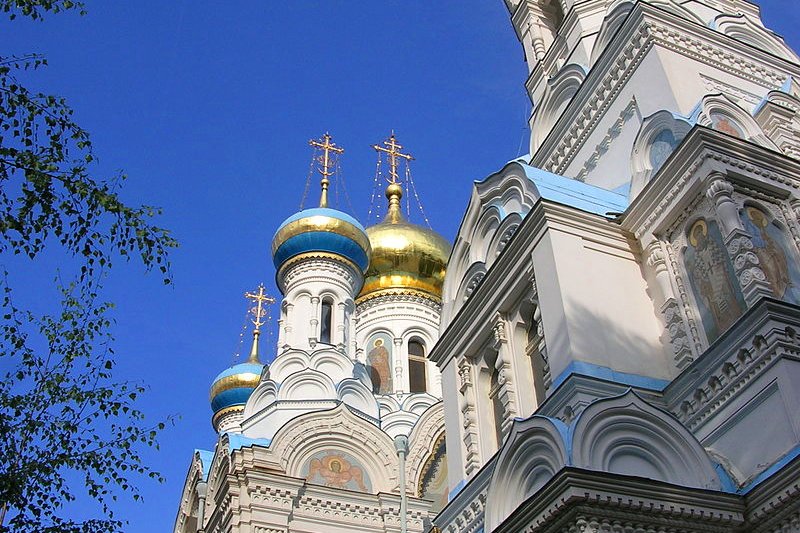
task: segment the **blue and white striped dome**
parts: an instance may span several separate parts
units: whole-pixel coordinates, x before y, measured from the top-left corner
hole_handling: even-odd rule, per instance
[[[327,253],[342,257],[360,269],[363,274],[369,265],[370,244],[364,228],[355,218],[343,212],[325,207],[318,207],[301,211],[287,218],[281,225],[273,237],[272,248],[274,265],[279,270],[291,259],[309,253]]]
[[[211,423],[216,427],[218,421],[223,415],[238,411],[243,411],[244,406],[260,380],[264,365],[253,362],[245,362],[230,367],[222,372],[215,378],[211,387],[210,396],[211,407],[214,413]]]

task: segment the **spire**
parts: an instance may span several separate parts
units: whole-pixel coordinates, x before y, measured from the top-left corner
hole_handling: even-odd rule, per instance
[[[320,183],[321,189],[320,203],[319,207],[328,207],[327,195],[330,182],[329,177],[334,173],[330,170],[332,163],[331,153],[338,155],[344,153],[344,149],[336,146],[332,141],[332,138],[327,131],[323,136],[321,140],[309,140],[309,144],[316,148],[321,148],[323,152],[318,158],[320,166],[318,170],[322,176]]]
[[[398,179],[398,159],[401,158],[407,161],[413,160],[413,157],[400,151],[404,147],[397,142],[397,140],[393,130],[390,137],[381,144],[386,146],[377,145],[373,145],[373,149],[377,151],[380,159],[381,152],[386,153],[388,157],[390,177],[388,179],[389,183],[385,191],[386,196],[389,202],[386,220],[392,222],[397,222],[403,219],[400,201],[403,194],[403,190]]]
[[[275,302],[275,299],[266,295],[264,286],[260,283],[257,293],[247,292],[244,294],[247,299],[253,302],[254,306],[248,310],[252,316],[251,320],[254,325],[253,334],[253,341],[250,354],[248,359],[248,363],[259,363],[259,357],[258,342],[260,334],[260,328],[265,323],[264,319],[268,314],[264,304],[271,304]]]

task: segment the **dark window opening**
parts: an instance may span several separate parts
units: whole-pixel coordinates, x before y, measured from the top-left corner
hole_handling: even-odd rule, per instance
[[[326,300],[322,302],[321,311],[321,319],[320,342],[322,343],[331,344],[332,316],[332,302]]]
[[[409,390],[413,393],[418,393],[427,392],[426,362],[424,345],[419,341],[413,340],[408,343],[409,367]]]

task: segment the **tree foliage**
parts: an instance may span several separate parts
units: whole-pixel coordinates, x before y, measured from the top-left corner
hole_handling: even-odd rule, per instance
[[[89,134],[74,121],[72,110],[63,98],[28,89],[28,78],[47,63],[40,55],[0,57],[0,258],[19,254],[27,260],[36,260],[48,249],[64,250],[78,265],[66,283],[59,277],[56,283],[61,296],[52,312],[32,312],[15,298],[37,288],[12,288],[14,272],[5,272],[0,281],[0,436],[0,527],[22,532],[117,532],[122,526],[110,504],[125,491],[138,500],[137,479],[144,475],[158,480],[162,477],[143,464],[141,450],[156,445],[156,437],[164,422],[148,424],[134,404],[143,390],[141,384],[115,381],[109,303],[101,300],[102,281],[115,258],[138,259],[146,270],[157,269],[165,283],[170,282],[167,252],[177,244],[167,230],[152,223],[160,211],[155,207],[128,205],[118,194],[124,175],[103,179],[95,177],[96,163]],[[44,14],[70,10],[84,11],[83,3],[66,0],[0,0],[0,9],[13,19],[21,15],[38,21]],[[64,507],[84,492],[99,502],[102,516],[90,519],[72,519],[65,516]]]

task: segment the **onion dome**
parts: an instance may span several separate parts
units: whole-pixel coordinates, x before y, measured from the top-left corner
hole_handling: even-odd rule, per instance
[[[210,396],[211,406],[213,411],[212,424],[216,428],[220,419],[226,415],[242,412],[247,401],[260,380],[264,365],[258,362],[247,361],[230,367],[219,374],[215,379],[211,387]]]
[[[311,145],[322,149],[324,155],[320,157],[321,193],[319,207],[304,210],[289,217],[280,225],[273,238],[272,246],[273,262],[279,274],[284,267],[307,256],[327,256],[343,260],[362,273],[366,271],[369,263],[370,244],[363,226],[353,217],[345,213],[328,207],[327,197],[329,184],[329,176],[333,175],[331,169],[331,153],[340,155],[344,151],[331,142],[331,136],[326,133],[320,141],[308,141]]]
[[[366,229],[371,248],[370,263],[365,276],[365,281],[359,297],[361,301],[384,294],[417,294],[440,302],[447,262],[452,248],[447,240],[433,230],[408,222],[403,216],[400,204],[403,191],[399,183],[393,182],[387,186],[386,194],[389,204],[387,215],[382,222]]]
[[[212,424],[219,431],[221,420],[226,416],[243,412],[245,405],[253,391],[259,383],[265,366],[259,359],[259,339],[261,328],[265,323],[263,319],[268,316],[268,310],[264,304],[274,303],[274,299],[266,295],[263,285],[259,285],[257,293],[246,292],[244,296],[255,304],[249,311],[254,328],[251,350],[247,361],[232,366],[217,375],[212,384],[210,391],[210,402],[213,413]]]
[[[345,260],[353,265],[362,273],[366,271],[369,263],[370,244],[364,228],[355,218],[343,212],[322,206],[316,208],[306,209],[287,218],[280,226],[273,239],[272,250],[274,265],[279,271],[293,259],[298,259],[309,254],[329,254]]]

